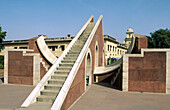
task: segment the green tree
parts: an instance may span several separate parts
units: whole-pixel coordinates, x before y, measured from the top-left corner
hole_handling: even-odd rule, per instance
[[[2,32],[2,29],[0,25],[0,52],[3,48],[4,50],[3,40],[4,42],[5,37],[7,32]]]
[[[168,29],[160,29],[152,33],[150,33],[151,37],[147,36],[148,38],[148,47],[151,48],[170,48],[170,30]]]

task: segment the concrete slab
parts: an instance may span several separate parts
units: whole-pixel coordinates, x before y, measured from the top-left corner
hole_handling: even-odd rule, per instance
[[[129,92],[125,92],[113,89],[108,84],[104,84],[96,85],[98,84],[93,84],[88,90],[70,109],[71,110],[169,110],[170,108],[170,94],[163,94],[151,93]]]
[[[47,103],[39,102],[38,103],[34,103],[29,106],[30,107],[24,108],[20,108],[14,110],[50,110],[51,108],[51,103]]]
[[[34,86],[20,85],[11,85],[1,84],[0,87],[0,110],[7,110],[12,109],[10,110],[20,107],[23,102],[24,102],[27,97],[31,92],[33,90]]]

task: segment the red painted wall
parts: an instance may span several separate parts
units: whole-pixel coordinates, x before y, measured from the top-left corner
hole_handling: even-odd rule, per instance
[[[33,56],[23,56],[23,52],[21,51],[9,51],[8,54],[8,83],[14,84],[18,84],[33,85]]]
[[[0,69],[0,77],[3,77],[4,75],[4,69]]]
[[[148,40],[146,36],[142,36],[142,35],[135,34],[135,43],[132,53],[139,53],[142,48],[147,48],[148,46]]]
[[[152,92],[165,93],[166,91],[166,52],[145,52],[144,55],[144,57],[129,57],[129,73],[128,90],[131,91],[137,91]]]
[[[32,38],[31,38],[28,43],[29,49],[33,49],[35,51],[32,53],[39,53],[40,54],[40,58],[42,58],[42,59],[45,63],[45,65],[48,65],[50,69],[51,66],[50,63],[46,60],[40,51],[37,45],[36,41],[39,37],[40,36]],[[41,62],[40,64],[40,79],[44,78],[43,77],[47,72],[45,68],[43,66]]]
[[[71,86],[64,102],[62,106],[61,110],[65,110],[69,108],[83,93],[85,90],[85,58],[84,58],[78,71],[76,76],[75,77],[75,78]]]

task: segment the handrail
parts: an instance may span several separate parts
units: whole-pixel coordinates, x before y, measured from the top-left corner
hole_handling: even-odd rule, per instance
[[[110,72],[120,67],[120,66],[123,62],[123,55],[119,60],[112,64],[106,66],[100,67],[96,67],[94,73],[94,74],[98,75],[96,74],[105,74]],[[132,51],[134,47],[135,42],[135,38],[133,34],[131,41],[131,43],[126,53],[126,54],[130,54]]]
[[[55,59],[56,61],[56,56],[49,50],[45,42],[44,37],[42,34],[37,40],[38,47],[40,50],[40,51],[47,60],[48,61],[52,64],[54,64]]]
[[[21,106],[22,107],[28,107],[31,103],[35,102],[36,97],[40,94],[39,93],[43,88],[43,87],[47,82],[51,75],[52,74],[53,74],[56,69],[57,66],[58,68],[59,64],[64,57],[70,49],[72,46],[82,33],[90,22],[92,21],[94,17],[92,15],[80,30],[74,38],[69,44],[65,50],[60,56],[59,58],[55,60],[53,65],[52,66],[49,70],[44,76],[34,89],[24,102]]]
[[[97,29],[101,21],[103,16],[101,15],[98,20],[96,24],[91,32],[91,33],[84,46],[75,63],[68,76],[59,93],[52,106],[51,110],[60,110],[65,99],[69,90],[74,79],[78,70],[85,55],[90,44]]]

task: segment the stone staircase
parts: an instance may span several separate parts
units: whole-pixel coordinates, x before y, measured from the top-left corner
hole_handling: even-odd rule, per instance
[[[116,73],[111,80],[111,83],[109,84],[114,85],[115,82],[118,76],[121,72],[122,66],[120,66],[120,68],[119,68],[117,73],[116,71]]]
[[[73,45],[72,47],[63,59],[59,65],[59,67],[57,67],[54,73],[55,74],[52,74],[50,79],[48,80],[46,85],[45,85],[43,90],[40,91],[40,97],[39,95],[36,99],[37,103],[47,102],[51,104],[52,105],[60,90],[72,68],[76,60],[88,38],[95,24],[96,23],[92,22],[88,24],[88,25],[84,31]]]
[[[43,58],[40,58],[40,62],[41,62],[43,66],[46,70],[47,72],[49,70],[49,66],[45,64],[45,62],[41,59]]]

